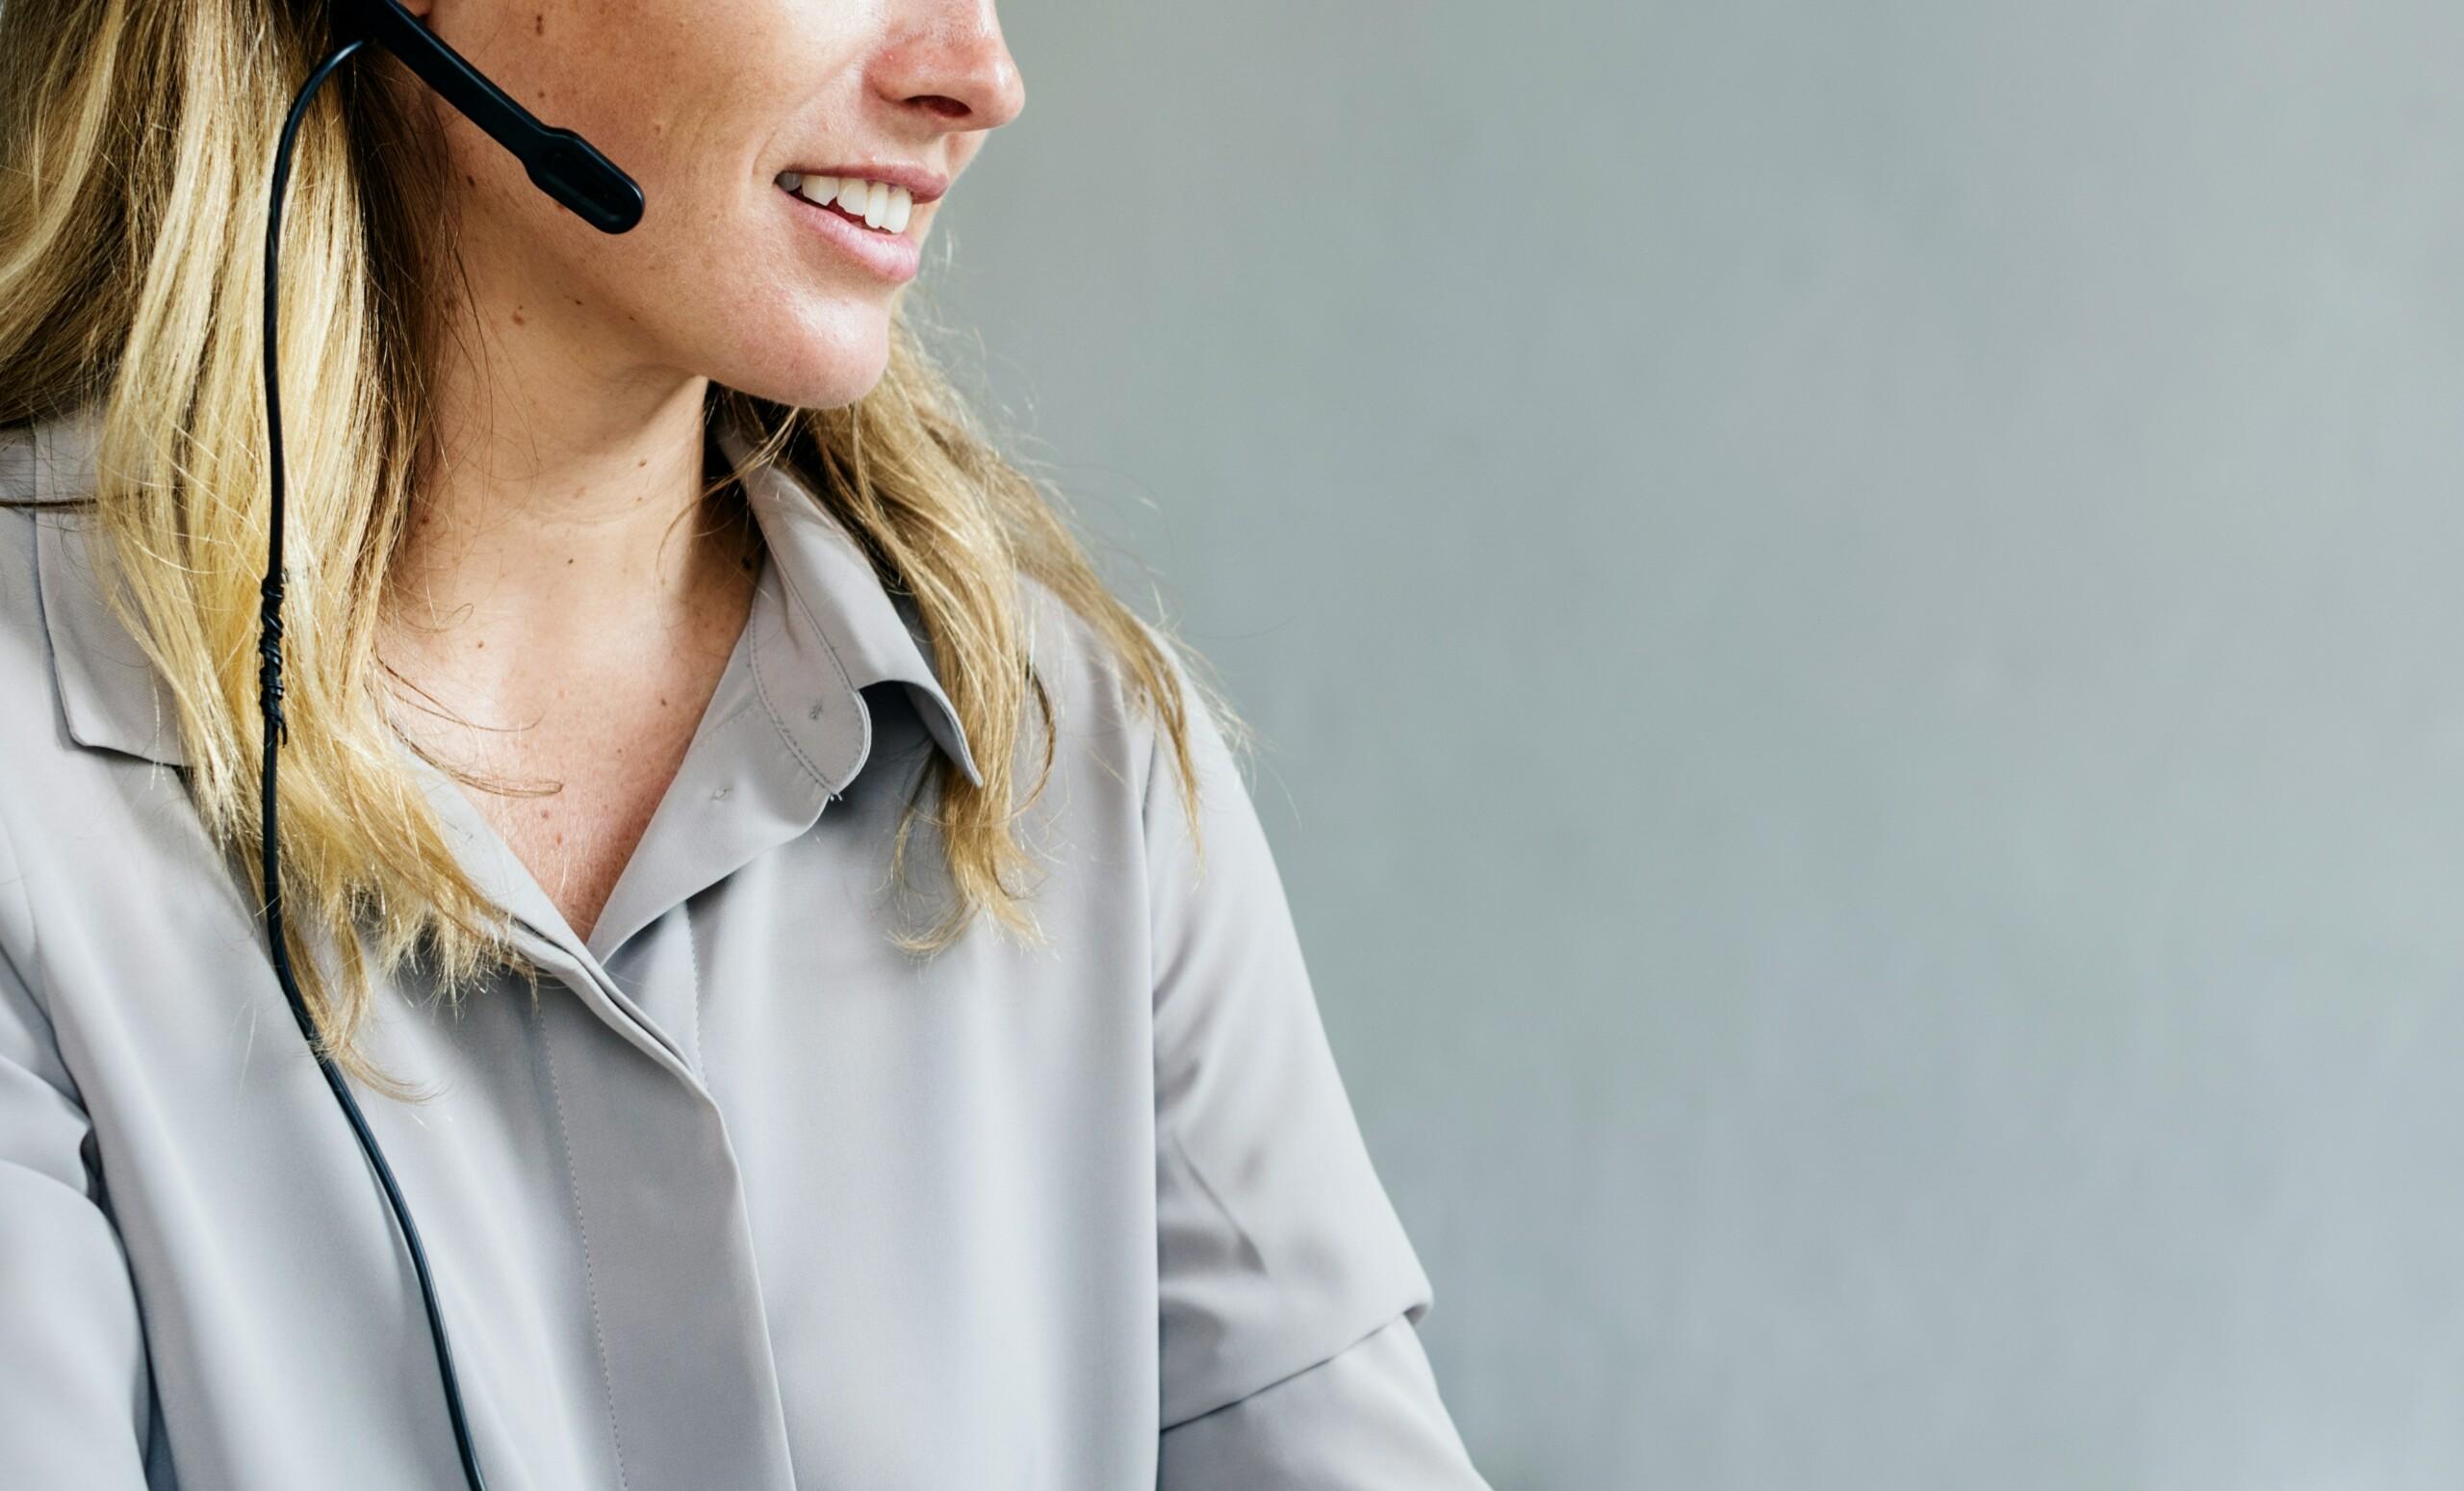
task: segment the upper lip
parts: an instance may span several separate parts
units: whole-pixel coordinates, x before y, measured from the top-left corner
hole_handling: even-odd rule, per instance
[[[793,167],[786,168],[802,176],[855,177],[905,188],[916,203],[930,202],[944,194],[949,184],[946,177],[918,167],[879,162],[830,166]]]

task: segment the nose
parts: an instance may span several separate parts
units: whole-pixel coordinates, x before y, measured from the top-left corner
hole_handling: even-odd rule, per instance
[[[1010,121],[1022,111],[1025,99],[1023,82],[1003,39],[992,0],[918,0],[891,8],[903,23],[893,41],[877,56],[875,85],[884,97],[898,105],[930,113],[962,130],[988,130]]]

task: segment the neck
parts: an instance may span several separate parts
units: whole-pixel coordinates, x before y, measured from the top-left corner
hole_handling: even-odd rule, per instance
[[[472,287],[456,311],[459,332],[429,342],[449,349],[434,368],[431,432],[394,564],[386,628],[386,660],[407,675],[450,682],[455,693],[509,703],[543,676],[572,679],[653,656],[684,631],[707,637],[715,617],[742,619],[753,586],[758,531],[738,506],[714,510],[701,502],[706,449],[703,406],[708,379],[629,357],[568,296],[500,291],[473,260],[462,282]]]

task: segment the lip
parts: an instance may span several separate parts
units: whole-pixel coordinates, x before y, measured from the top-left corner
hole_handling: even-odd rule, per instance
[[[838,247],[860,266],[896,284],[914,279],[920,267],[920,243],[906,233],[894,235],[870,228],[832,208],[822,206],[774,184],[772,189],[802,225]],[[851,170],[839,174],[861,174]],[[816,171],[823,176],[833,172]]]

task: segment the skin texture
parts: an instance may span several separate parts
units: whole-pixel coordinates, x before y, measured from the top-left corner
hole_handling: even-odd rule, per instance
[[[883,375],[897,285],[862,268],[801,223],[774,178],[796,166],[888,160],[960,178],[989,134],[1023,109],[1024,88],[988,0],[406,0],[406,8],[545,122],[578,130],[642,185],[647,211],[629,234],[602,235],[535,189],[514,157],[441,104],[431,109],[452,163],[449,210],[459,226],[460,270],[438,264],[452,307],[429,352],[439,395],[433,466],[423,473],[380,645],[413,738],[456,765],[562,791],[541,797],[473,795],[584,936],[682,756],[751,606],[757,538],[744,522],[709,526],[696,504],[703,470],[702,402],[708,380],[792,404],[835,407],[861,398]],[[924,241],[942,203],[917,203],[905,234]]]

